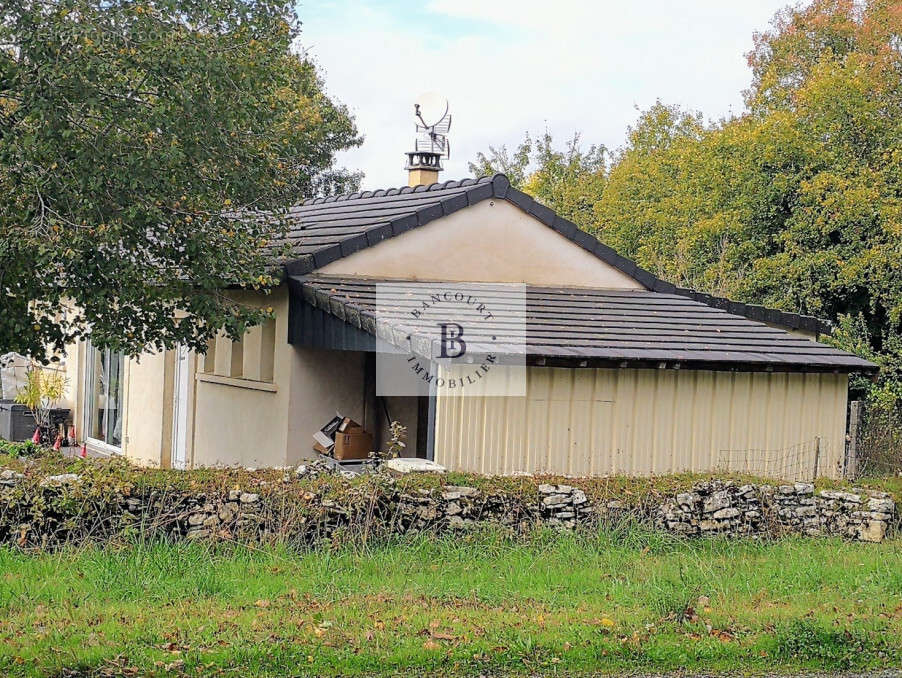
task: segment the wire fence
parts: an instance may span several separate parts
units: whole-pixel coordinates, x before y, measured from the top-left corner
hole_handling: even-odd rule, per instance
[[[824,471],[820,467],[822,459],[826,458],[824,443],[819,437],[811,440],[781,449],[758,449],[720,450],[716,469],[723,473],[738,473],[795,482],[810,482]]]
[[[902,402],[887,406],[883,405],[853,402],[850,411],[849,449],[850,455],[848,467],[850,477],[902,475]]]

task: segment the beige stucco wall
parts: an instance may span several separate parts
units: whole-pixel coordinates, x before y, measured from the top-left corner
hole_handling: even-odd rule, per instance
[[[366,353],[354,351],[334,351],[294,346],[291,367],[291,392],[288,421],[288,463],[293,465],[316,456],[312,450],[312,435],[339,412],[364,425],[365,429],[374,434],[374,446],[384,449],[389,436],[389,425],[382,406],[375,398],[375,372],[365,379]],[[417,434],[417,399],[412,397],[385,397],[385,404],[392,419],[398,421],[407,428],[408,446],[404,456],[415,456]]]
[[[617,474],[646,475],[723,469],[792,478],[811,468],[819,437],[819,475],[840,476],[844,453],[847,388],[846,374],[758,373],[632,369],[570,369],[527,367],[527,397],[438,397],[436,425],[436,461],[454,470],[507,475],[519,471],[587,475]]]
[[[127,360],[125,366],[124,392],[123,453],[129,458],[138,463],[155,466],[161,465],[165,447],[167,451],[171,442],[164,437],[167,421],[171,419],[172,400],[165,398],[166,385],[165,381],[167,356],[166,352],[143,356],[138,360]]]
[[[536,285],[644,289],[639,283],[568,240],[555,231],[505,200],[486,200],[334,262],[317,271],[322,274],[408,279],[474,282],[510,282]]]
[[[171,394],[167,399],[167,363],[172,360],[169,353],[143,354],[139,359],[127,359],[124,364],[123,391],[122,445],[119,452],[138,463],[155,466],[159,466],[171,443],[165,436],[167,425],[171,425]],[[79,342],[68,347],[64,366],[67,382],[67,393],[63,406],[70,407],[79,442],[85,442],[85,397],[84,393],[86,354],[86,343]],[[99,451],[110,452],[110,448],[98,447]]]
[[[287,287],[282,286],[272,295],[232,292],[237,301],[251,305],[272,306],[276,312],[274,368],[274,383],[263,383],[240,379],[221,379],[215,382],[200,372],[204,364],[203,356],[191,355],[188,360],[189,378],[188,392],[187,451],[188,466],[222,465],[277,466],[286,464],[288,399],[293,349],[287,342],[288,304]],[[166,351],[125,361],[123,384],[123,442],[120,452],[133,461],[147,465],[168,467],[171,461],[174,388],[175,351]],[[84,393],[86,348],[83,342],[69,346],[64,367],[70,383],[65,405],[72,408],[79,441],[84,439]]]
[[[283,466],[287,464],[289,407],[293,354],[293,348],[287,343],[288,323],[288,286],[282,285],[270,295],[236,292],[231,295],[240,303],[259,306],[271,306],[275,313],[275,352],[273,358],[273,379],[271,383],[244,379],[233,379],[221,375],[195,374],[195,391],[193,441],[193,459],[189,450],[189,456],[194,467],[239,465],[252,467]],[[221,358],[225,349],[231,342],[222,337],[217,345],[217,356]],[[203,369],[203,360],[198,364]]]
[[[365,354],[361,352],[333,351],[302,347],[289,347],[291,352],[291,392],[289,412],[286,418],[289,446],[287,460],[291,465],[314,456],[312,449],[312,435],[339,412],[362,424],[371,431],[376,414],[372,406],[367,407],[367,417],[364,421],[364,368]]]

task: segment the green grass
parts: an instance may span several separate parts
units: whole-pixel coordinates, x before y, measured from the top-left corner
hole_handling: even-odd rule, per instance
[[[380,674],[437,675],[519,674],[576,675],[593,672],[693,670],[701,671],[834,670],[899,666],[902,661],[902,543],[867,545],[824,539],[789,539],[773,542],[681,541],[634,527],[588,534],[561,535],[544,532],[517,541],[492,530],[457,539],[420,536],[376,547],[295,553],[275,547],[255,549],[234,545],[140,543],[120,548],[89,548],[35,556],[0,548],[0,675],[122,675],[214,675],[259,676]]]

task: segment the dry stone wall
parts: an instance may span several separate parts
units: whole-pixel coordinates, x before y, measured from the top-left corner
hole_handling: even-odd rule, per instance
[[[862,490],[847,491],[823,490],[816,492],[813,483],[799,483],[775,486],[765,485],[737,484],[714,481],[697,485],[692,491],[678,494],[661,505],[656,518],[657,526],[672,532],[689,536],[712,535],[725,533],[738,536],[783,533],[798,533],[811,536],[836,535],[863,541],[878,542],[883,540],[896,516],[896,505],[887,493]]]
[[[663,530],[686,537],[726,536],[739,537],[779,536],[784,534],[829,535],[870,542],[881,542],[899,522],[896,506],[890,495],[871,491],[816,490],[810,483],[777,486],[744,484],[716,480],[697,484],[688,491],[662,498],[657,496],[593,499],[577,485],[525,482],[518,489],[485,491],[476,487],[438,483],[416,489],[384,473],[357,480],[333,474],[325,483],[315,478],[330,471],[306,466],[298,472],[288,472],[281,480],[214,492],[119,486],[101,491],[92,485],[94,479],[71,473],[35,479],[9,469],[0,470],[0,541],[27,547],[43,547],[88,540],[103,540],[138,532],[176,539],[231,539],[263,541],[276,538],[298,543],[314,544],[324,539],[339,538],[348,531],[372,535],[426,531],[464,530],[488,523],[524,530],[540,525],[570,529],[628,517],[649,522]]]

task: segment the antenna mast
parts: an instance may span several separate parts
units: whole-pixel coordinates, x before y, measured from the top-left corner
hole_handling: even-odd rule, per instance
[[[414,107],[416,136],[414,150],[407,152],[408,159],[406,167],[409,173],[409,185],[431,184],[437,181],[439,172],[443,169],[441,159],[450,157],[450,142],[448,137],[451,121],[448,102],[444,97],[435,93],[427,93],[418,97]]]

